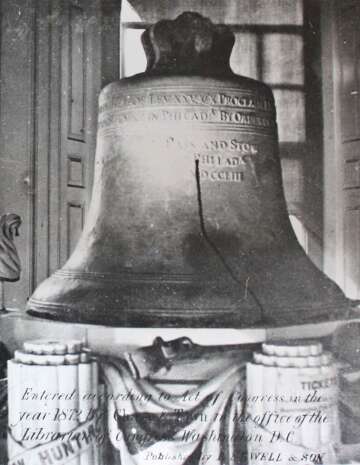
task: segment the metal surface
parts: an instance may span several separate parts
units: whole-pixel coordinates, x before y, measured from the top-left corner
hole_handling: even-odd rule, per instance
[[[234,39],[228,30],[218,27],[196,14],[186,14],[173,21],[160,22],[144,34],[144,43],[149,59],[148,72],[109,85],[100,93],[98,135],[93,197],[85,228],[76,249],[64,267],[39,286],[29,301],[28,310],[31,314],[58,320],[124,326],[173,326],[244,327],[301,323],[333,318],[349,311],[349,303],[339,288],[312,264],[298,243],[289,221],[283,193],[279,158],[275,107],[272,92],[265,84],[231,73],[227,62]]]

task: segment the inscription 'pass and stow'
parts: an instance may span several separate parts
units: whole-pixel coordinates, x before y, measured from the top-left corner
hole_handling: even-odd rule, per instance
[[[183,126],[200,124],[209,131],[204,139],[204,131],[187,131],[187,136],[169,136],[166,141],[167,148],[192,153],[194,158],[199,161],[201,179],[205,181],[218,182],[243,182],[248,172],[257,185],[256,163],[259,163],[260,144],[275,132],[274,104],[270,100],[254,95],[233,95],[226,93],[166,93],[154,92],[144,94],[119,94],[100,106],[99,129],[113,135],[116,128],[125,125],[127,130],[135,135],[139,133],[138,123],[152,124],[146,130],[162,132],[171,130],[172,123]],[[229,138],[217,139],[212,136],[220,129],[223,135],[229,133]],[[142,134],[145,128],[140,124]]]

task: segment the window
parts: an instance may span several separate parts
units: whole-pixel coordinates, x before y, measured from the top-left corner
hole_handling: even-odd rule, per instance
[[[302,10],[300,1],[289,1],[275,2],[271,0],[263,0],[264,8],[260,11],[253,8],[252,18],[247,15],[247,24],[236,22],[236,16],[231,17],[232,21],[227,23],[234,32],[236,39],[230,62],[232,68],[235,73],[261,80],[270,85],[273,90],[277,106],[280,143],[301,143],[305,140],[304,75]],[[126,77],[144,71],[146,67],[146,61],[140,38],[144,29],[162,17],[161,13],[147,12],[146,16],[155,21],[144,21],[127,0],[123,0],[121,16],[121,76]],[[210,17],[216,15],[215,6],[211,7],[215,2],[199,2],[194,0],[185,2],[187,7],[193,6],[192,10],[201,12]],[[176,6],[178,2],[174,2],[175,6],[169,12],[165,10],[163,17],[177,17]],[[240,10],[239,4],[245,4],[245,0],[237,0],[234,4],[233,10]],[[195,8],[198,3],[208,5],[207,12],[205,7]],[[269,8],[273,3],[277,3],[276,7]],[[230,2],[224,2],[226,10],[226,3],[230,5]],[[270,20],[274,20],[274,24],[270,24]],[[274,11],[278,12],[274,18]]]

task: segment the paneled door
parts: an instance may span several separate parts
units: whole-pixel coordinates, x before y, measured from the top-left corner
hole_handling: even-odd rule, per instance
[[[39,182],[39,194],[37,198],[35,239],[38,261],[35,271],[34,286],[54,271],[63,265],[75,247],[84,223],[91,195],[96,139],[98,95],[103,86],[119,77],[119,40],[120,0],[46,0],[43,5],[48,4],[48,10],[44,15],[44,27],[42,44],[43,52],[40,62],[40,77],[43,69],[44,80],[49,89],[47,97],[40,101],[38,117],[40,123],[48,133],[46,140],[47,149],[40,153],[43,158],[37,166],[37,178]],[[37,95],[43,95],[40,87]],[[49,25],[48,17],[53,18]]]
[[[61,41],[61,101],[60,108],[61,118],[60,179],[59,250],[60,266],[64,263],[74,248],[82,230],[90,197],[90,190],[96,138],[97,100],[99,90],[100,74],[100,45],[98,41],[99,14],[96,0],[73,0],[66,2],[64,15],[66,19],[63,25]]]
[[[64,263],[74,247],[82,229],[90,199],[96,140],[97,103],[100,90],[108,83],[119,78],[119,44],[120,0],[4,0],[0,0],[0,214],[10,211],[18,214],[23,218],[19,236],[16,240],[22,265],[22,274],[19,282],[7,284],[5,288],[6,304],[9,308],[23,308],[26,300],[38,284]]]
[[[343,210],[344,216],[343,220],[344,228],[343,236],[344,250],[344,288],[347,295],[352,298],[359,299],[360,295],[360,2],[356,0],[344,0],[336,3],[336,10],[338,41],[337,45],[339,72],[338,91],[339,110],[338,115],[339,119],[338,126],[340,133],[338,143],[342,163],[343,175]]]
[[[360,26],[360,2],[356,0],[321,0],[321,12],[322,20],[321,28],[322,36],[322,62],[324,141],[324,246],[324,269],[344,290],[348,297],[360,300]]]

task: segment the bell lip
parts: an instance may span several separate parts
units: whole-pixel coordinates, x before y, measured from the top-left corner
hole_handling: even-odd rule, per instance
[[[218,321],[221,321],[223,327],[231,328],[234,318],[238,318],[239,315],[234,312],[234,308],[225,310],[222,308],[199,310],[192,308],[187,309],[173,308],[164,309],[132,308],[125,309],[119,308],[115,311],[114,309],[110,309],[105,316],[100,310],[93,314],[83,309],[70,308],[62,304],[54,304],[47,302],[42,302],[32,299],[28,302],[26,313],[31,316],[54,321],[107,327],[146,328],[156,327],[173,328],[215,328],[219,327]],[[254,315],[251,315],[251,309],[247,309],[243,316],[244,321],[255,321]],[[236,327],[243,327],[240,321]]]
[[[54,320],[116,327],[152,327],[156,325],[167,327],[216,327],[218,321],[225,322],[228,327],[232,325],[235,317],[240,328],[244,323],[238,318],[253,324],[261,320],[261,309],[251,295],[244,297],[243,291],[225,275],[211,276],[211,281],[195,274],[141,273],[124,272],[116,274],[108,273],[79,272],[75,270],[63,269],[57,271],[38,286],[26,305],[27,313],[33,316]]]
[[[251,329],[255,330],[277,328],[285,328],[291,326],[305,326],[319,323],[344,322],[360,318],[360,309],[356,309],[360,302],[345,298],[342,304],[338,303],[333,306],[322,306],[321,309],[317,308],[317,313],[312,315],[313,309],[309,308],[301,314],[289,312],[289,310],[278,311],[275,318],[265,317],[253,323],[248,322],[248,315],[220,309],[204,310],[200,311],[198,315],[194,317],[194,309],[186,311],[177,309],[159,309],[155,310],[143,309],[136,309],[120,310],[108,318],[101,319],[97,314],[92,320],[91,315],[67,307],[61,304],[51,304],[30,299],[27,305],[26,313],[32,317],[60,322],[118,328],[165,328],[230,329]]]

